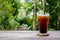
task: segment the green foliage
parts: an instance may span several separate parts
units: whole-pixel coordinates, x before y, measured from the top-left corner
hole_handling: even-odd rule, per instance
[[[22,3],[22,7],[26,10],[26,17],[29,13],[30,15],[30,12],[32,12],[34,6],[32,0],[31,2],[25,1],[26,2]]]
[[[20,25],[25,24],[29,25],[28,26],[28,30],[32,30],[33,19],[29,17],[25,17],[19,20]]]
[[[18,12],[17,8],[18,9],[17,7],[16,7],[17,5],[16,5],[16,2],[14,0],[0,0],[0,28],[1,28],[1,30],[15,30],[18,27],[19,23],[18,23],[13,19],[16,18],[14,16],[15,13]],[[15,5],[16,5],[16,6]],[[14,6],[15,6],[15,7]],[[17,10],[17,11],[16,11]]]
[[[60,0],[47,0],[46,8],[46,12],[49,12],[50,16],[49,27],[51,28],[55,28],[56,31],[59,27],[60,28],[58,25],[60,25],[58,22],[59,22],[60,18]]]
[[[29,16],[32,11],[34,8],[34,0],[25,0],[25,2],[21,3],[20,0],[0,0],[0,30],[15,30],[20,26],[18,25],[23,25],[24,24],[28,25],[28,29],[31,30],[32,30],[33,18],[29,18],[31,17]],[[55,30],[60,28],[60,0],[45,0],[47,1],[46,4],[46,13],[47,11],[50,15],[49,26],[49,30]],[[38,0],[37,5],[37,13],[41,10],[43,10],[43,6],[41,0]],[[19,13],[20,12],[20,14],[22,14],[24,11],[26,15],[24,15],[26,16],[21,18],[21,17],[18,18]],[[36,21],[36,26],[38,30],[38,21]],[[23,8],[23,12],[22,10],[21,12],[21,8]],[[20,10],[20,11],[18,12],[19,8]],[[21,15],[21,16],[22,16],[23,15]]]

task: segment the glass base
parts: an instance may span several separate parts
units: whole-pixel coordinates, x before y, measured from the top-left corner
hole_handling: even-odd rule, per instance
[[[40,36],[49,36],[49,34],[45,33],[40,33],[36,35]]]

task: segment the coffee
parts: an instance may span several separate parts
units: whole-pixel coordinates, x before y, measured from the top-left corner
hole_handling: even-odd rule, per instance
[[[46,15],[42,16],[38,16],[38,20],[39,30],[40,33],[47,33],[48,26],[49,16],[44,16]]]

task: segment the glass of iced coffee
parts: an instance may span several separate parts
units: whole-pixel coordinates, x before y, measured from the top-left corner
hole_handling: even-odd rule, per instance
[[[39,33],[38,35],[45,36],[49,35],[48,33],[47,35],[48,28],[49,16],[49,14],[42,14],[38,15],[38,21]]]

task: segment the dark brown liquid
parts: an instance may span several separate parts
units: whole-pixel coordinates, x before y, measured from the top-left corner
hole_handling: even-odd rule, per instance
[[[48,23],[48,21],[49,17],[47,16],[38,16],[38,20],[39,28],[40,33],[47,33]]]

